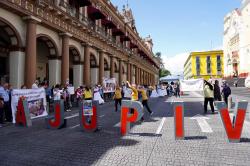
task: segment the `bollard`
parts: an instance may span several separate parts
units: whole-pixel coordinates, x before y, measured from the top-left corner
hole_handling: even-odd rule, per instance
[[[32,126],[32,122],[30,116],[29,110],[28,108],[28,104],[27,100],[23,97],[20,97],[18,101],[18,103],[16,115],[16,125],[21,125],[26,127],[30,127]]]
[[[53,106],[54,112],[54,116],[47,116],[45,119],[45,123],[47,128],[50,129],[60,129],[66,127],[66,119],[64,119],[65,115],[64,114],[64,101],[62,100],[56,100],[55,102],[54,100]]]
[[[184,133],[184,103],[180,101],[176,102],[173,103],[174,112],[174,116],[175,132],[175,139],[177,140],[181,140],[185,138]]]
[[[241,135],[244,122],[248,103],[247,101],[240,101],[242,102],[238,102],[237,112],[235,120],[232,124],[228,108],[224,102],[217,102],[219,112],[220,112],[221,117],[229,142],[240,142]]]
[[[130,129],[130,123],[133,123],[138,121],[142,118],[143,114],[143,107],[141,103],[142,102],[136,101],[124,100],[122,101],[121,118],[121,126],[120,131],[122,136],[127,135],[129,133]],[[129,114],[129,108],[133,108],[134,110],[134,114]]]
[[[93,132],[97,129],[98,125],[98,112],[97,110],[99,103],[98,101],[85,100],[80,103],[79,116],[80,126],[83,131],[89,132]],[[89,110],[89,114],[90,113],[93,115],[88,115],[86,114],[86,110]],[[86,122],[89,117],[89,122]]]

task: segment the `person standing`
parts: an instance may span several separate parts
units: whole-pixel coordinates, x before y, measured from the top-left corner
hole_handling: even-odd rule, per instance
[[[219,81],[217,80],[215,80],[214,89],[214,100],[217,101],[221,101],[221,94],[220,90]]]
[[[153,113],[149,107],[148,104],[148,97],[146,93],[146,89],[145,91],[144,87],[140,87],[138,91],[141,93],[142,97],[142,103],[143,107],[146,107],[148,112],[149,112],[151,116]],[[144,119],[143,116],[142,118]]]
[[[180,86],[179,82],[176,82],[175,85],[175,94],[176,98],[179,97],[180,99]]]
[[[115,93],[113,97],[113,98],[115,101],[115,112],[117,112],[118,104],[121,106],[122,98],[121,90],[119,86],[117,86],[115,92]]]
[[[9,85],[10,84],[6,83],[2,86],[4,87],[0,87],[0,93],[4,101],[4,108],[3,108],[4,110],[5,118],[7,122],[12,122],[12,115],[10,101],[10,96]]]
[[[222,92],[225,103],[228,105],[228,98],[231,94],[231,90],[226,81],[225,83],[224,81],[223,86]]]
[[[1,94],[0,95],[0,128],[1,128],[4,122],[4,100]]]
[[[211,109],[212,113],[214,113],[214,104],[213,106],[214,98],[214,92],[213,87],[208,81],[204,80],[204,98],[205,96],[204,105],[204,111],[205,115],[207,112],[207,108],[208,102],[209,102]]]
[[[136,84],[131,85],[127,80],[127,84],[128,86],[132,91],[131,100],[134,101],[138,101],[138,90],[136,88]],[[133,114],[134,114],[134,109],[132,109],[134,108],[130,109],[130,113]]]
[[[87,86],[85,89],[84,94],[84,99],[87,100],[92,100],[93,96],[92,98],[92,93],[91,88]]]

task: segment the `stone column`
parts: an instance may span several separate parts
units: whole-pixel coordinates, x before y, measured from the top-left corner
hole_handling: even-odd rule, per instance
[[[25,53],[22,49],[22,51],[10,51],[9,54],[9,62],[11,67],[10,68],[10,83],[13,87],[14,88],[22,88],[20,87],[24,84],[24,80],[25,62]]]
[[[69,78],[69,37],[71,36],[73,36],[67,33],[64,33],[60,35],[62,35],[62,52],[61,69],[61,84],[64,85]],[[71,81],[73,81],[72,79]]]
[[[101,51],[99,53],[99,84],[101,85],[103,80],[104,74],[104,53],[105,52]]]
[[[138,84],[140,82],[138,81],[139,75],[138,77],[139,73],[138,68],[137,66],[133,66],[135,67],[135,84]]]
[[[119,59],[119,84],[121,87],[122,83],[123,72],[122,69],[122,61],[123,60]]]
[[[28,87],[26,88],[31,88],[36,79],[36,61],[37,57],[36,50],[37,52],[36,27],[38,22],[41,22],[41,20],[32,16],[28,16],[23,19],[27,20],[26,39],[26,49],[25,66],[26,66],[25,71],[25,85]]]
[[[110,57],[110,78],[114,78],[114,71],[115,73],[114,69],[115,71],[114,64],[114,57],[112,54]]]
[[[131,74],[131,67],[129,61],[127,64],[127,79],[130,83],[131,81],[131,76],[130,78]]]
[[[87,44],[85,44],[84,51],[84,72],[83,70],[84,76],[84,80],[83,80],[85,85],[88,86],[90,86],[91,82],[90,84],[90,46]]]
[[[132,64],[128,64],[130,65],[130,82],[133,83],[134,69]]]
[[[61,59],[59,59],[59,57],[57,58],[53,58],[49,59],[49,85],[52,86],[58,84],[60,84],[61,80]]]

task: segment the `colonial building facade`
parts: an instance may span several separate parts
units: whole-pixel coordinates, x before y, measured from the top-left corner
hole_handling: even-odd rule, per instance
[[[223,51],[221,50],[213,50],[215,51],[195,52],[191,52],[189,56],[184,65],[184,79],[192,79],[203,78],[207,80],[211,78],[215,79],[217,78],[221,78],[223,77],[224,69],[223,71],[224,66],[223,59]]]
[[[10,82],[14,88],[20,88],[23,84],[30,88],[37,78],[49,80],[49,85],[54,85],[59,83],[63,84],[69,79],[72,84],[76,87],[80,85],[93,85],[102,82],[103,77],[116,78],[118,85],[127,80],[133,83],[145,85],[152,85],[157,83],[159,67],[160,62],[154,56],[152,49],[153,44],[151,38],[142,39],[139,35],[136,29],[132,12],[129,8],[125,7],[121,13],[113,6],[109,0],[10,0],[0,0],[0,76],[1,82]]]
[[[239,77],[246,78],[250,72],[250,37],[249,39],[250,33],[250,1],[248,0],[243,0],[242,5],[240,9],[236,9],[231,12],[225,16],[224,21],[224,41],[223,39],[224,59],[225,64],[224,66],[225,76],[226,78],[235,77]]]

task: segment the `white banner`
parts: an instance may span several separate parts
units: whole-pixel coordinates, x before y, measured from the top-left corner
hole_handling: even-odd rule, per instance
[[[203,91],[204,80],[202,79],[191,79],[189,80],[181,80],[180,83],[180,90],[184,92],[187,91]]]
[[[30,115],[31,119],[32,119],[40,117],[47,116],[46,105],[47,105],[46,100],[46,95],[45,90],[44,88],[41,88],[37,89],[14,89],[11,94],[11,103],[13,119],[13,123],[15,123],[15,114],[17,110],[16,107],[17,107],[19,98],[23,96],[27,99],[28,103],[28,107],[30,112]]]
[[[115,92],[116,83],[116,79],[114,78],[109,78],[111,79],[107,78],[104,78],[103,81],[103,91],[104,93],[108,93]]]

